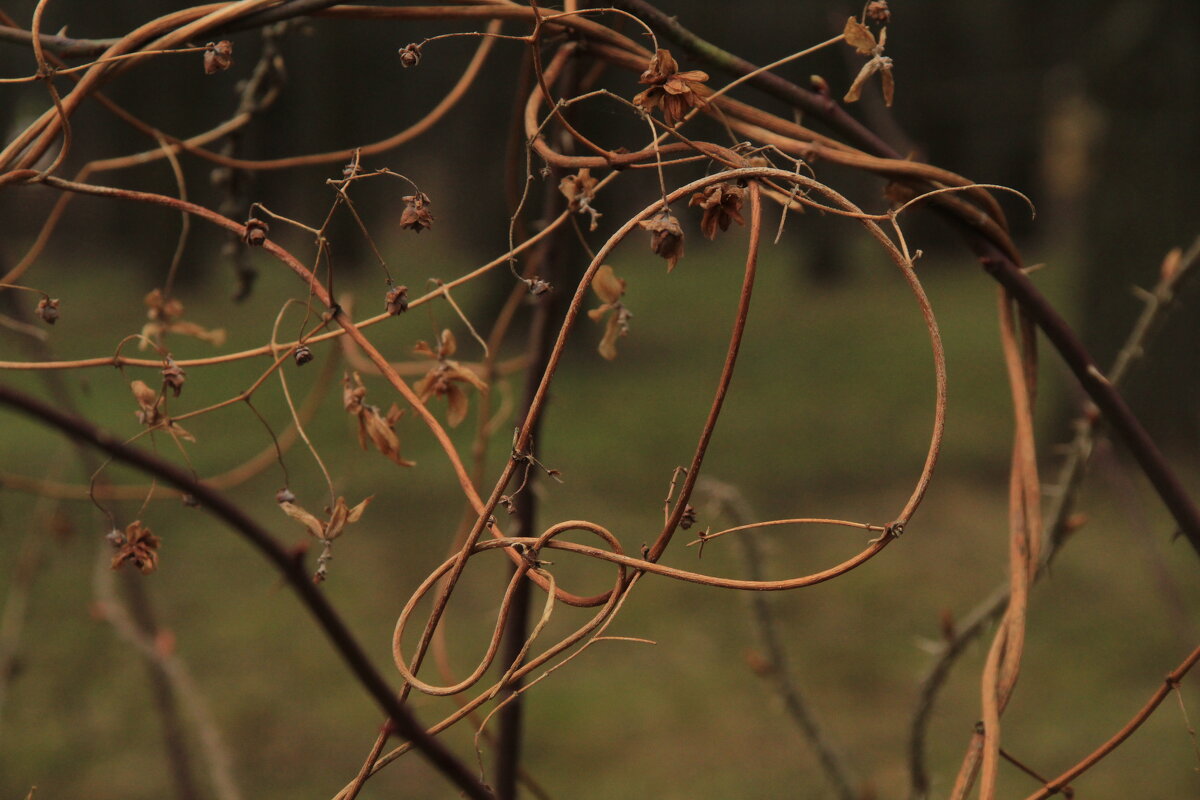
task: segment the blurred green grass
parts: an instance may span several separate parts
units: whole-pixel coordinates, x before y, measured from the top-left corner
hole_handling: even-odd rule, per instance
[[[918,264],[946,339],[951,405],[942,460],[926,501],[905,536],[874,561],[834,582],[769,598],[784,632],[795,677],[859,779],[885,798],[904,795],[906,729],[941,610],[962,615],[1005,577],[1005,471],[1012,428],[995,323],[995,290],[967,256],[930,256]],[[894,267],[864,245],[853,253],[851,279],[837,287],[813,287],[801,274],[802,251],[766,248],[741,361],[704,473],[740,487],[762,518],[811,514],[883,523],[895,517],[920,469],[932,421],[932,363],[918,312]],[[528,767],[554,797],[764,798],[829,796],[814,758],[745,658],[757,645],[744,598],[732,593],[646,578],[609,633],[652,639],[657,645],[615,642],[597,645],[528,694]],[[168,502],[117,505],[122,523],[140,516],[163,538],[161,568],[144,581],[228,740],[246,798],[328,797],[354,775],[382,720],[290,595],[256,554],[203,513]],[[587,518],[611,528],[631,553],[655,536],[671,470],[689,460],[719,373],[741,277],[740,235],[714,246],[694,246],[671,276],[633,240],[610,262],[627,281],[633,328],[614,364],[594,354],[600,327],[582,318],[551,397],[537,453],[565,482],[539,486],[542,522]],[[1014,753],[1052,774],[1071,764],[1122,725],[1191,646],[1200,594],[1191,557],[1143,485],[1145,515],[1130,518],[1131,500],[1101,474],[1092,479],[1084,501],[1093,519],[1033,595],[1023,678],[1005,720],[1005,740]],[[158,725],[139,658],[88,612],[106,521],[89,504],[75,503],[76,535],[51,544],[31,596],[21,660],[0,723],[0,797],[21,796],[37,783],[40,797],[149,798],[169,795]],[[431,436],[409,414],[398,425],[411,471],[359,450],[335,385],[308,431],[348,500],[377,496],[362,523],[337,543],[326,591],[382,669],[388,665],[394,618],[416,584],[443,558],[462,510],[456,486]],[[84,275],[39,275],[34,283],[65,301],[52,343],[59,358],[105,355],[142,324],[143,286],[113,264],[95,264]],[[1195,759],[1178,709],[1166,706],[1116,754],[1074,785],[1090,797],[1195,797]],[[294,278],[265,261],[255,296],[244,306],[229,305],[215,277],[184,290],[189,320],[231,330],[227,351],[265,343],[282,297],[304,298]],[[978,713],[978,677],[986,647],[976,644],[961,662],[934,716],[929,748],[938,788],[946,791]],[[464,675],[482,652],[505,577],[499,557],[485,556],[470,566],[448,620],[454,669]],[[858,530],[815,528],[760,532],[773,578],[814,572],[859,551],[865,538]],[[270,443],[259,421],[239,405],[186,424],[199,440],[187,453],[201,476],[225,470]],[[138,432],[127,377],[104,368],[62,375],[86,413],[124,436]],[[57,437],[25,419],[0,411],[0,460],[8,470],[39,477],[65,458]],[[437,303],[369,331],[390,358],[406,358],[413,342],[454,326],[464,360],[479,354],[449,309]],[[362,798],[452,797],[453,791],[413,756],[369,782]],[[217,401],[250,384],[267,362],[192,369],[177,410]],[[1067,437],[1060,418],[1069,389],[1052,354],[1046,354],[1041,399],[1044,478],[1054,475],[1051,445]],[[287,542],[304,535],[273,506],[283,476],[275,466],[231,494]],[[427,238],[405,246],[410,286],[432,273],[447,279],[470,268],[461,255]],[[732,541],[710,542],[700,563],[681,535],[664,561],[727,576],[745,574]],[[8,490],[0,496],[0,526],[10,556],[30,532],[34,498]],[[325,504],[320,474],[300,444],[286,455],[291,487],[310,509]],[[598,591],[612,579],[607,569],[559,557],[555,574],[574,591]],[[1035,275],[1052,299],[1076,318],[1074,267],[1056,265]],[[382,293],[377,275],[338,279],[367,316]],[[255,397],[255,405],[279,432],[288,420],[273,379]],[[453,708],[447,701],[417,697],[413,707],[430,723]],[[579,625],[589,612],[560,608],[547,637]],[[311,384],[320,364],[286,371],[297,399]],[[482,284],[455,294],[473,316],[488,303]],[[1034,784],[1005,768],[1000,796],[1026,794]],[[209,345],[175,339],[177,359],[213,352]],[[491,445],[490,476],[508,452],[504,426]],[[393,399],[381,381],[369,378],[370,399],[385,406]],[[38,375],[6,372],[2,380],[37,390]],[[446,737],[459,752],[473,758],[466,728]],[[22,358],[12,334],[3,335],[0,358]],[[8,592],[15,559],[0,574],[0,592]],[[1186,681],[1182,691],[1194,714],[1197,691]],[[115,479],[140,483],[140,476],[113,468]],[[467,425],[453,436],[465,450]],[[77,466],[64,479],[87,480]]]

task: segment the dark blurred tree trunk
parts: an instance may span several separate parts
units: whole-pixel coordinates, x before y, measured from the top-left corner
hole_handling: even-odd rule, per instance
[[[1195,46],[1200,37],[1200,4],[1189,2],[1126,2],[1113,3],[1091,25],[1086,64],[1091,92],[1104,112],[1103,131],[1093,168],[1095,176],[1086,211],[1084,256],[1088,274],[1084,300],[1087,338],[1100,363],[1107,364],[1140,308],[1129,287],[1153,285],[1163,255],[1174,246],[1187,246],[1200,232],[1195,182],[1200,166],[1197,129],[1200,125],[1200,61]],[[1200,426],[1200,408],[1195,401],[1200,385],[1199,369],[1200,310],[1192,299],[1155,347],[1145,374],[1130,384],[1130,398],[1150,429],[1167,443],[1182,435],[1194,445]]]

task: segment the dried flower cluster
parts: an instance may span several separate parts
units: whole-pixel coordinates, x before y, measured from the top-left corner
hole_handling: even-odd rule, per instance
[[[844,102],[856,102],[860,97],[862,88],[874,73],[880,73],[883,96],[886,105],[891,107],[894,95],[894,78],[892,73],[893,63],[891,58],[883,55],[887,37],[887,28],[882,28],[877,42],[874,34],[864,25],[851,16],[847,22],[843,32],[846,42],[855,48],[858,53],[872,57],[863,66],[844,97]]]
[[[364,402],[367,390],[358,372],[344,375],[343,386],[343,401],[345,410],[357,419],[358,442],[363,450],[368,449],[368,440],[382,454],[398,465],[407,467],[414,466],[415,462],[404,459],[400,454],[400,440],[394,429],[395,424],[405,413],[394,402],[385,416],[378,407]]]
[[[343,534],[347,525],[358,522],[373,497],[368,497],[353,507],[348,507],[344,497],[338,495],[332,509],[325,507],[328,519],[323,521],[292,501],[296,498],[290,491],[281,490],[276,496],[281,509],[286,515],[300,523],[314,537],[323,543],[323,549],[318,559],[318,566],[312,580],[318,584],[327,578],[328,570],[328,563],[332,558],[332,542]]]
[[[163,378],[164,386],[171,389],[175,397],[179,397],[184,384],[186,380],[186,373],[169,355],[166,359],[166,364],[161,371]]]
[[[259,218],[250,217],[244,225],[243,242],[247,245],[253,247],[261,247],[265,242],[269,231],[269,227],[267,223]]]
[[[399,55],[401,66],[405,68],[416,67],[420,62],[422,54],[420,45],[415,43],[410,43],[399,49]]]
[[[740,225],[745,225],[741,210],[744,200],[744,190],[735,184],[727,182],[722,182],[710,186],[692,196],[689,205],[702,207],[701,232],[708,239],[713,240],[718,232],[727,230],[731,222],[736,222]]]
[[[412,195],[405,196],[400,199],[406,204],[399,223],[401,227],[419,233],[423,230],[431,228],[434,218],[429,210],[430,200],[428,196],[420,191]]]
[[[691,108],[701,107],[706,103],[699,90],[709,78],[707,73],[699,70],[679,71],[679,65],[669,51],[660,48],[651,59],[648,68],[640,75],[639,82],[650,87],[634,97],[633,103],[648,114],[656,108],[661,108],[663,118],[667,125],[673,126],[683,119]]]
[[[413,387],[423,402],[434,396],[444,397],[448,405],[447,423],[455,428],[466,416],[469,405],[467,395],[460,384],[468,384],[483,392],[488,386],[474,372],[451,359],[457,348],[456,340],[450,329],[444,329],[434,348],[422,339],[414,347],[414,353],[433,359],[437,362]]]
[[[651,249],[655,253],[668,261],[668,271],[672,271],[684,254],[683,231],[677,219],[670,213],[669,209],[664,209],[650,218],[640,222],[639,226],[651,233]]]
[[[408,307],[407,286],[402,285],[389,288],[385,295],[385,307],[388,314],[394,316],[407,311]]]
[[[148,574],[157,568],[158,560],[158,550],[161,540],[139,521],[134,521],[127,526],[124,532],[113,530],[107,537],[109,541],[117,550],[109,565],[115,570],[127,563],[132,565],[144,574]]]
[[[233,43],[227,40],[223,40],[215,43],[209,43],[204,53],[203,62],[205,73],[210,75],[230,68],[233,64]]]
[[[559,189],[568,201],[568,209],[573,212],[580,213],[587,213],[590,217],[589,231],[595,231],[598,226],[598,221],[602,214],[593,208],[591,204],[598,181],[591,174],[590,169],[582,167],[577,174],[564,177],[559,184]]]

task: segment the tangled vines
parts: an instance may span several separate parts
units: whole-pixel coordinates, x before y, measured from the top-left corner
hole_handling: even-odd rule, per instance
[[[1044,513],[1033,423],[1039,331],[1071,369],[1093,406],[1061,485],[1076,487],[1102,420],[1129,449],[1189,543],[1200,553],[1200,512],[1116,388],[1125,368],[1101,372],[1061,316],[1030,281],[994,190],[938,167],[901,157],[842,105],[879,90],[890,104],[895,85],[886,46],[887,3],[870,2],[840,35],[762,68],[723,51],[642,0],[589,9],[568,1],[562,11],[504,0],[437,6],[366,6],[309,0],[242,0],[189,7],[161,16],[114,40],[89,40],[45,33],[43,22],[50,0],[40,0],[27,27],[0,12],[0,41],[29,48],[36,70],[3,83],[39,83],[48,93],[45,110],[0,150],[0,188],[35,187],[59,196],[26,253],[0,279],[0,292],[32,292],[43,324],[75,311],[72,297],[54,298],[36,288],[36,267],[77,195],[162,207],[182,215],[180,244],[162,284],[148,298],[151,322],[108,355],[65,361],[43,355],[0,363],[0,369],[51,372],[107,366],[142,375],[158,370],[160,385],[130,380],[144,439],[186,447],[186,420],[251,400],[271,380],[279,380],[293,424],[256,457],[226,474],[202,478],[148,448],[113,437],[66,402],[46,402],[0,383],[0,401],[166,484],[246,538],[275,566],[387,719],[373,749],[337,798],[351,800],[376,772],[416,749],[466,796],[510,798],[522,780],[520,703],[523,693],[600,641],[640,581],[667,578],[722,589],[784,592],[835,579],[878,556],[911,526],[935,473],[948,404],[945,357],[934,310],[922,287],[901,223],[911,208],[930,208],[961,234],[999,290],[998,311],[1014,421],[1009,497],[1009,582],[948,640],[926,681],[912,730],[911,795],[930,792],[923,747],[928,714],[957,654],[993,620],[996,626],[981,680],[981,722],[966,750],[952,797],[995,797],[1003,714],[1020,674],[1029,592],[1070,530],[1072,488]],[[891,519],[864,521],[802,517],[754,521],[698,535],[699,544],[769,526],[832,525],[862,529],[874,536],[859,554],[813,573],[778,580],[729,578],[660,564],[679,530],[690,528],[707,449],[734,381],[770,208],[780,208],[779,236],[786,216],[806,209],[859,222],[906,283],[928,335],[936,391],[927,455],[908,498]],[[599,353],[613,359],[631,324],[614,253],[644,233],[671,270],[684,256],[684,203],[698,208],[705,237],[729,236],[733,222],[746,228],[743,280],[721,373],[690,461],[672,475],[662,523],[652,531],[613,531],[586,519],[537,526],[532,484],[558,475],[539,460],[534,445],[557,371],[593,293],[603,302],[587,315],[605,326]],[[411,593],[397,621],[391,649],[402,683],[397,692],[377,670],[321,590],[336,540],[368,510],[340,496],[304,429],[333,376],[331,366],[311,398],[296,407],[286,374],[339,344],[354,368],[344,379],[344,407],[357,423],[360,443],[405,470],[394,422],[409,409],[434,436],[466,501],[466,523],[448,558]],[[497,257],[416,297],[394,281],[351,196],[363,181],[399,181],[405,193],[401,226],[418,233],[436,225],[432,201],[415,180],[377,164],[439,123],[475,85],[495,47],[522,47],[529,55],[513,86],[527,86],[514,156],[518,178],[507,246]],[[405,45],[394,55],[405,68],[425,69],[441,38],[477,37],[477,48],[454,87],[417,123],[385,139],[329,152],[250,159],[237,155],[237,134],[253,128],[283,89],[279,41],[300,17],[317,28],[332,19],[374,20],[400,31],[413,20],[482,27]],[[223,231],[248,295],[247,253],[258,249],[294,275],[305,299],[283,302],[269,343],[205,358],[174,359],[167,342],[185,335],[220,342],[220,336],[184,319],[174,282],[194,221]],[[159,59],[194,58],[198,79],[231,68],[237,51],[250,36],[262,36],[261,57],[241,82],[238,113],[198,134],[183,138],[157,128],[107,98],[105,87]],[[275,500],[321,547],[316,569],[222,493],[273,466],[300,440],[329,484],[327,519],[309,512],[286,487]],[[324,182],[334,200],[321,225],[304,224],[230,189],[219,209],[188,200],[181,162],[208,162],[231,188],[238,175],[324,164],[339,175]],[[442,616],[472,559],[511,570],[483,656],[467,676],[421,677],[424,660],[440,646]],[[92,500],[110,518],[113,565],[155,569],[158,540],[141,522],[121,524],[106,502],[164,496],[151,487],[113,485],[101,477],[80,488],[6,473],[7,487]],[[358,320],[336,295],[328,232],[335,214],[352,216],[385,274],[385,312]],[[453,332],[416,348],[423,360],[396,362],[372,341],[371,332],[422,305],[445,302],[486,355],[477,365],[458,362]],[[80,131],[75,114],[88,103],[100,104],[145,142],[142,151],[85,163],[66,178]],[[822,80],[805,89],[771,70],[823,48],[848,47],[867,59],[842,103]],[[178,410],[188,374],[266,357],[269,364],[249,387],[207,407]],[[489,779],[444,745],[437,734],[470,717],[482,733],[498,714],[497,772]],[[891,208],[871,214],[817,178],[814,165],[824,162],[886,178]],[[642,169],[657,175],[660,191],[601,240],[595,237],[603,201],[624,178]],[[490,394],[496,377],[525,370],[526,392],[515,412],[510,456],[497,476],[485,475],[484,453],[508,421]],[[476,326],[453,298],[455,288],[508,270],[512,288],[489,327]],[[575,110],[584,103],[615,110],[644,125],[645,138],[609,148],[578,127]],[[549,555],[606,562],[614,568],[611,588],[595,596],[578,595],[557,581]],[[1194,249],[1173,259],[1126,351],[1139,351],[1200,254]],[[1197,649],[1175,670],[1130,727],[1030,796],[1058,793],[1143,721],[1200,656]],[[175,196],[118,187],[114,175],[145,164],[163,164],[179,182]],[[412,691],[458,698],[458,710],[434,724],[418,721],[406,701]],[[572,633],[547,646],[539,641],[552,615],[564,604],[592,611]],[[733,97],[752,85],[797,111],[827,134]],[[530,345],[524,357],[505,363],[496,356],[518,316],[530,310]],[[471,453],[461,453],[446,429],[465,421],[473,393],[479,413]],[[315,244],[309,263],[275,239],[286,225],[311,234]],[[591,257],[581,272],[564,264],[562,242],[578,238]],[[609,88],[618,70],[640,75],[641,91],[631,99]],[[840,797],[855,796],[831,755],[821,760]],[[301,336],[279,340],[284,317],[302,312]],[[705,69],[732,76],[723,86],[702,70],[679,66],[686,53]],[[387,413],[365,399],[399,398]],[[589,534],[591,545],[560,538],[572,532]],[[649,541],[635,556],[623,542]],[[132,345],[156,357],[126,355]]]

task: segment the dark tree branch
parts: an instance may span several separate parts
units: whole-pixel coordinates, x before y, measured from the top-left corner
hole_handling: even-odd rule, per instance
[[[467,766],[424,728],[398,698],[372,664],[337,612],[312,582],[301,560],[285,548],[268,532],[222,494],[193,478],[181,468],[143,450],[129,446],[83,419],[67,414],[4,384],[0,384],[0,403],[21,411],[73,438],[105,452],[116,460],[138,468],[195,497],[201,505],[235,530],[274,564],[322,629],[357,679],[391,719],[397,733],[411,740],[414,746],[448,779],[454,783],[469,797],[481,800],[491,800],[492,795]]]

